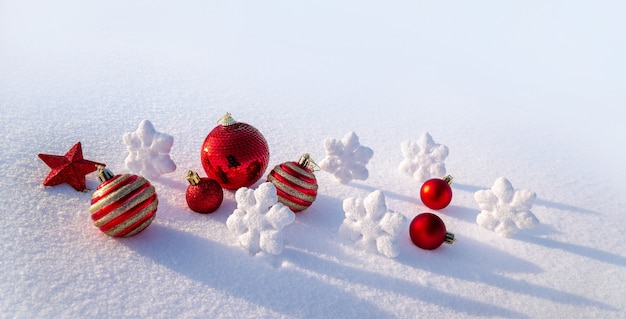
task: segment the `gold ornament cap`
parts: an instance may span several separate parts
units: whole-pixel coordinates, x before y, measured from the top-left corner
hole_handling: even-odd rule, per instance
[[[187,174],[187,179],[190,185],[195,186],[199,184],[201,179],[200,178],[197,172],[190,170],[189,170]]]
[[[237,122],[231,115],[231,113],[227,112],[226,114],[217,120],[217,123],[222,125],[223,126],[229,126],[237,123]]]
[[[448,244],[452,244],[456,241],[454,233],[446,232],[446,236],[445,237],[444,242]]]
[[[97,165],[98,173],[98,177],[101,182],[104,182],[109,180],[114,177],[114,175],[111,170],[108,169],[103,166]]]
[[[451,175],[447,175],[442,178],[442,179],[447,183],[450,185],[452,184],[453,177]]]
[[[306,153],[302,155],[298,161],[298,165],[305,168],[309,169],[312,171],[319,171],[320,169],[319,167],[311,157],[309,153]]]

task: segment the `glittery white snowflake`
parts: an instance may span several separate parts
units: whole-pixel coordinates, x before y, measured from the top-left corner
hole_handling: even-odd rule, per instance
[[[136,131],[125,133],[122,139],[126,145],[129,152],[125,160],[126,167],[132,172],[142,175],[148,179],[154,179],[163,174],[172,172],[176,170],[176,165],[171,159],[169,153],[173,145],[174,140],[173,136],[156,131],[152,123],[147,120],[143,120],[139,125]]]
[[[494,183],[490,190],[482,190],[475,192],[474,197],[481,210],[476,219],[478,224],[499,234],[505,237],[511,237],[520,230],[531,228],[539,224],[539,221],[530,210],[536,197],[536,193],[526,190],[515,190],[510,182],[505,177],[500,177]]]
[[[324,144],[327,156],[319,162],[320,168],[334,175],[337,180],[343,184],[347,184],[353,179],[362,180],[366,180],[369,174],[366,165],[373,156],[373,150],[367,147],[360,145],[358,137],[354,132],[350,132],[340,140],[332,138],[325,139]]]
[[[237,207],[229,217],[226,222],[228,229],[238,236],[238,240],[241,246],[247,249],[253,255],[257,253],[261,250],[270,254],[279,255],[283,249],[283,242],[282,229],[295,221],[295,215],[289,208],[278,202],[277,191],[273,184],[267,182],[262,184],[255,190],[244,187],[238,189],[235,195],[237,203]]]
[[[406,218],[402,214],[387,209],[384,195],[380,190],[376,190],[363,199],[354,197],[348,198],[343,201],[343,209],[345,213],[345,219],[339,229],[339,234],[356,242],[360,245],[372,251],[376,251],[388,257],[395,257],[399,255],[399,249],[396,240],[406,222]]]
[[[444,145],[435,143],[429,132],[424,132],[416,142],[410,141],[405,141],[401,143],[401,150],[404,158],[400,164],[399,168],[401,172],[414,177],[419,182],[424,182],[429,179],[444,176],[446,172],[444,161],[448,154],[448,147]]]

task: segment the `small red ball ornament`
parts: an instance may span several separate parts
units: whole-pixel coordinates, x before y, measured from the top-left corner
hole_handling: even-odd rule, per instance
[[[299,212],[309,207],[316,198],[318,186],[316,178],[313,172],[316,165],[311,158],[309,154],[304,154],[298,162],[286,162],[275,167],[270,173],[266,179],[276,187],[279,202],[290,208],[294,212]]]
[[[219,183],[213,179],[207,178],[200,178],[197,172],[189,170],[187,176],[187,178],[190,184],[186,191],[186,200],[189,208],[196,212],[204,214],[212,213],[219,208],[223,200],[223,190]]]
[[[423,203],[428,207],[432,209],[437,210],[444,208],[448,206],[452,199],[452,191],[450,185],[452,181],[452,176],[448,175],[443,178],[444,179],[434,178],[426,181],[422,186],[420,192],[420,196]]]
[[[98,167],[99,178],[102,182],[94,192],[92,196],[90,209],[91,217],[95,226],[108,235],[115,237],[129,237],[135,235],[148,227],[156,216],[158,201],[154,186],[152,186],[148,180],[140,176],[132,174],[113,175],[110,170],[102,167]]]
[[[423,213],[416,216],[411,222],[409,231],[412,242],[417,246],[423,249],[432,250],[438,248],[443,243],[452,244],[455,240],[454,234],[447,232],[444,222],[437,215],[430,213]]]
[[[201,153],[201,159],[202,165],[208,177],[214,179],[225,189],[234,190],[243,187],[249,187],[261,178],[268,165],[269,159],[269,148],[266,140],[258,130],[249,124],[237,122],[228,113],[218,120],[219,125],[214,128],[207,136],[202,146]]]

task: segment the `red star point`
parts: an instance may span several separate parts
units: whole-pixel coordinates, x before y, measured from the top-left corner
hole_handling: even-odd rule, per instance
[[[64,156],[45,154],[38,154],[39,158],[51,168],[50,172],[43,182],[43,185],[48,186],[55,186],[63,183],[67,183],[78,191],[85,191],[87,190],[86,186],[85,175],[97,170],[97,166],[105,166],[105,164],[83,159],[81,142],[77,142]]]

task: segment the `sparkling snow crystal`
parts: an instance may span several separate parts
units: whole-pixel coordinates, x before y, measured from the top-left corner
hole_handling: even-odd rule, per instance
[[[412,176],[420,183],[432,178],[445,176],[446,172],[444,161],[448,154],[448,150],[447,146],[435,143],[430,134],[427,132],[422,134],[417,142],[409,141],[405,141],[401,143],[401,150],[404,158],[400,164],[399,168],[401,172]]]
[[[270,254],[279,255],[283,249],[283,239],[281,230],[287,225],[291,224],[295,219],[295,215],[289,208],[278,202],[277,191],[273,184],[267,182],[262,184],[255,190],[244,187],[238,189],[235,195],[237,203],[237,207],[229,217],[226,222],[228,229],[238,236],[239,244],[248,250],[253,255],[257,253],[261,250]]]
[[[150,121],[144,120],[139,125],[136,131],[125,133],[123,139],[128,149],[129,153],[125,160],[126,167],[132,172],[142,175],[148,179],[154,179],[163,174],[172,172],[176,170],[176,165],[170,158],[169,153],[173,145],[174,140],[173,136],[163,133],[157,132]]]
[[[369,162],[373,155],[373,150],[367,147],[361,146],[359,142],[358,137],[354,132],[350,132],[340,140],[332,138],[326,139],[324,143],[327,155],[319,164],[320,168],[332,174],[343,184],[349,183],[352,179],[365,180],[368,178],[368,171],[365,165]]]
[[[406,219],[402,214],[387,209],[384,195],[380,190],[376,190],[363,199],[354,197],[343,200],[343,209],[345,213],[345,219],[340,227],[339,231],[341,235],[354,241],[372,251],[376,251],[388,257],[396,257],[400,254],[396,239],[406,223]]]
[[[505,237],[511,237],[520,230],[532,228],[540,223],[530,210],[536,197],[536,193],[526,190],[515,190],[510,182],[505,177],[500,177],[494,183],[490,190],[479,190],[473,195],[481,210],[476,219],[478,224],[499,234]]]

